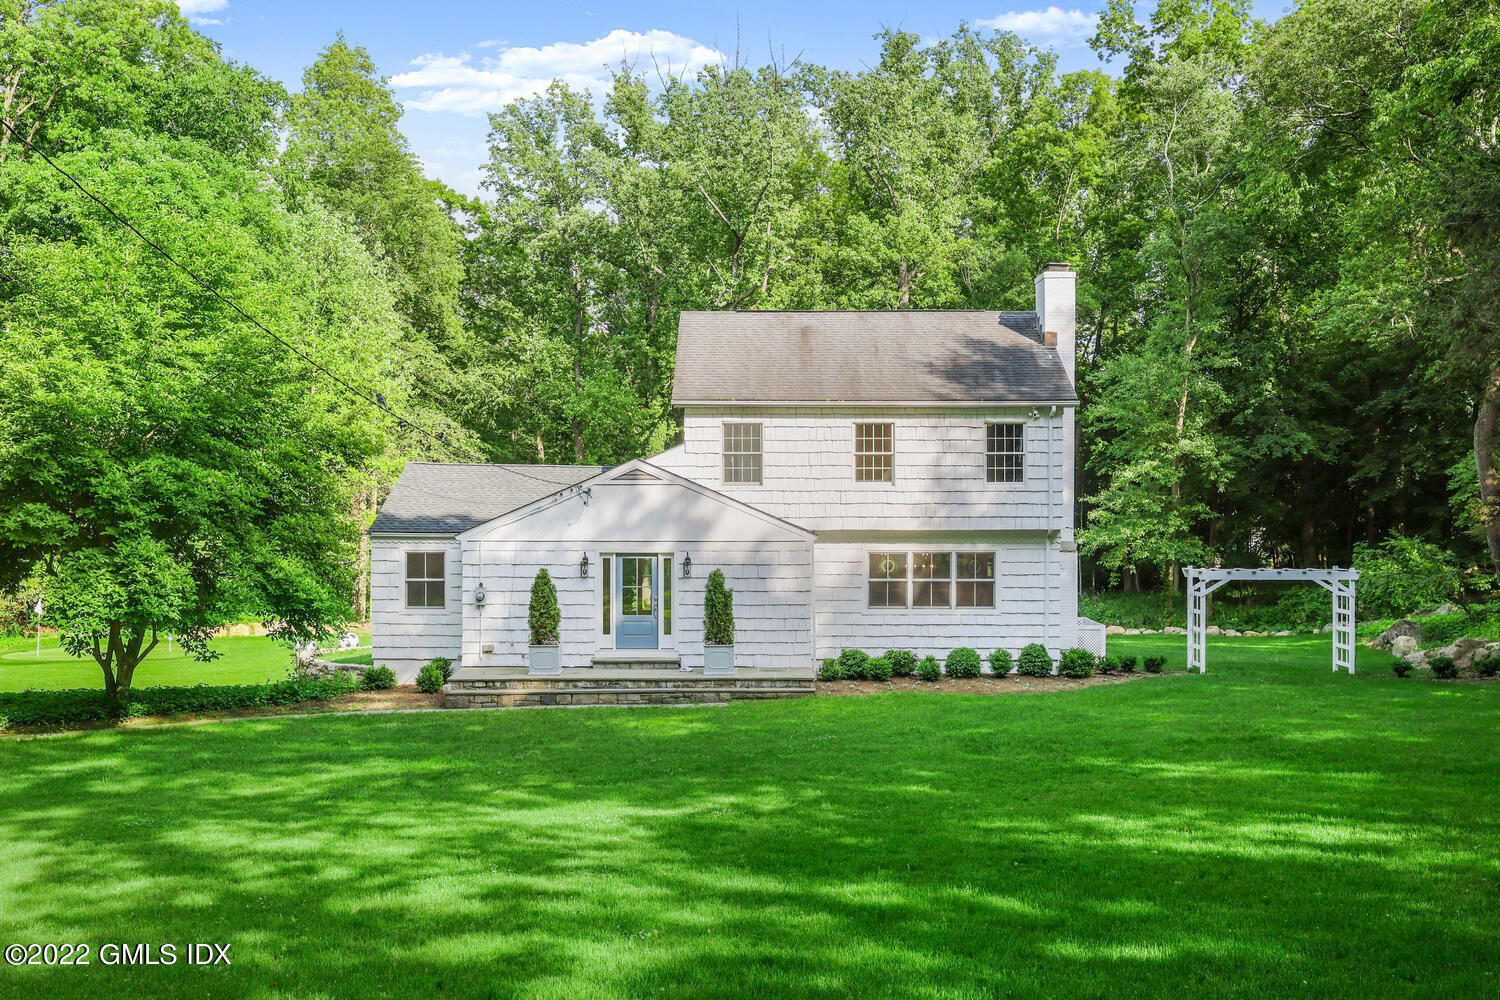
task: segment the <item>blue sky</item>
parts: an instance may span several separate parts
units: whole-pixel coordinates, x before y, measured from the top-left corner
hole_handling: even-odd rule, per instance
[[[870,37],[883,27],[898,27],[926,37],[947,36],[962,20],[1012,30],[1036,44],[1055,46],[1065,70],[1098,64],[1087,44],[1099,0],[1085,5],[963,0],[833,2],[768,0],[743,6],[686,2],[535,0],[529,3],[486,3],[469,0],[426,4],[352,0],[179,0],[179,6],[201,31],[223,44],[227,56],[250,64],[296,90],[302,71],[341,29],[351,42],[364,46],[394,85],[407,110],[402,127],[429,171],[463,192],[478,193],[480,163],[486,158],[487,112],[535,92],[556,76],[599,91],[608,66],[627,58],[648,69],[653,63],[678,69],[725,57],[761,65],[774,53],[780,62],[797,58],[837,68],[856,69],[874,59],[877,47]],[[1283,3],[1259,1],[1257,15],[1273,18]]]

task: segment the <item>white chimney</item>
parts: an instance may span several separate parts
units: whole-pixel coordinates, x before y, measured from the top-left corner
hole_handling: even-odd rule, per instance
[[[1048,263],[1034,280],[1035,308],[1044,343],[1055,348],[1071,382],[1075,382],[1076,343],[1076,274],[1067,263]]]

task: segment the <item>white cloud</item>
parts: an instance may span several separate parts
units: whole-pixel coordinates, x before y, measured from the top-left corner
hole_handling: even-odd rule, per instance
[[[1079,42],[1093,34],[1097,27],[1098,16],[1079,9],[1065,10],[1056,6],[1050,6],[1045,9],[1015,11],[1003,13],[993,18],[976,21],[977,25],[1014,33],[1030,41],[1068,43]]]
[[[425,111],[446,111],[478,115],[543,91],[554,78],[577,88],[590,88],[597,96],[609,83],[609,68],[624,60],[649,73],[657,66],[672,73],[693,72],[703,65],[721,60],[721,52],[674,33],[657,29],[641,33],[617,29],[602,37],[585,43],[561,42],[539,47],[507,47],[491,43],[499,52],[481,57],[476,65],[468,51],[452,57],[441,53],[425,54],[411,61],[416,70],[393,76],[391,83],[398,88],[417,91],[416,96],[404,99],[408,106]]]
[[[202,15],[224,11],[228,6],[228,0],[177,0],[177,4],[181,14],[194,24],[219,24],[223,22],[219,19],[205,17]]]

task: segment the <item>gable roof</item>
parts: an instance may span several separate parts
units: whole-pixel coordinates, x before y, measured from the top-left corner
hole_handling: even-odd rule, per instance
[[[369,530],[371,535],[410,534],[433,534],[454,535],[605,472],[607,466],[514,465],[408,462]]]
[[[743,311],[683,312],[680,319],[672,403],[678,406],[718,402],[841,404],[868,403],[1076,403],[1076,392],[1054,348],[1044,346],[1035,312],[901,310],[897,311]]]

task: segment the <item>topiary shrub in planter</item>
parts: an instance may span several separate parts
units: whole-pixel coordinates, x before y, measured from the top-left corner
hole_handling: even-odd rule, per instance
[[[423,693],[434,694],[440,692],[445,681],[444,672],[435,662],[429,662],[420,669],[416,679],[416,688]]]
[[[1166,658],[1159,656],[1150,656],[1143,660],[1145,673],[1158,674],[1162,672],[1166,663]]]
[[[1017,671],[1020,675],[1032,677],[1043,677],[1051,675],[1053,664],[1050,656],[1044,646],[1038,643],[1030,643],[1021,652],[1017,662]]]
[[[392,689],[396,686],[397,680],[393,670],[384,666],[375,666],[365,670],[362,675],[360,685],[363,690],[371,691]]]
[[[971,648],[962,647],[952,650],[945,661],[945,671],[950,677],[960,679],[976,678],[980,676],[981,670],[981,658],[977,651]]]
[[[905,650],[888,650],[883,657],[890,665],[894,677],[910,677],[915,674],[919,660],[913,652]]]
[[[1412,671],[1413,667],[1409,662],[1403,659],[1399,659],[1392,665],[1393,673],[1399,678],[1406,678]]]
[[[1435,678],[1444,679],[1452,679],[1457,676],[1458,670],[1453,658],[1444,655],[1430,657],[1428,664]]]
[[[872,681],[888,681],[892,675],[892,668],[890,662],[883,657],[876,657],[868,660],[865,665],[865,678]]]
[[[831,681],[845,679],[842,667],[837,658],[826,658],[822,662],[818,675],[819,680]]]
[[[942,675],[942,667],[934,656],[928,655],[919,662],[916,672],[918,679],[933,683],[939,681]]]
[[[839,656],[839,663],[845,679],[854,680],[864,679],[866,675],[866,666],[870,658],[867,654],[860,650],[854,649],[844,649]]]
[[[1002,649],[995,649],[988,658],[989,665],[993,675],[998,676],[1008,675],[1013,667],[1012,657],[1008,650]]]
[[[1114,659],[1115,667],[1118,672],[1122,674],[1131,674],[1135,672],[1137,668],[1137,658],[1133,656],[1118,657]]]
[[[1064,650],[1059,659],[1059,673],[1063,676],[1078,679],[1090,677],[1094,671],[1096,656],[1084,648],[1077,647]]]
[[[547,675],[560,674],[559,645],[560,611],[555,587],[546,568],[540,568],[536,574],[531,589],[528,608],[528,618],[530,637],[528,666],[530,674]]]
[[[734,671],[734,641],[735,625],[733,613],[733,591],[726,587],[722,570],[715,569],[710,573],[705,590],[704,621],[704,675],[709,676],[719,676],[732,675]]]

